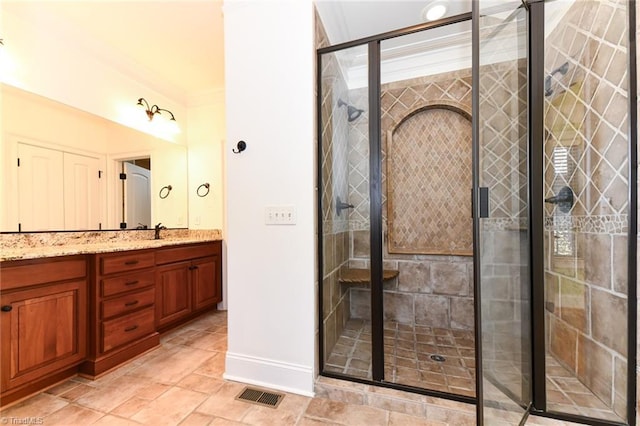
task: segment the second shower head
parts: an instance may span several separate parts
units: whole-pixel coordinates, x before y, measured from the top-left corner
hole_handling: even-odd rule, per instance
[[[348,104],[341,99],[339,99],[338,102],[338,107],[347,106],[348,121],[351,122],[355,120],[360,117],[360,115],[365,111]]]

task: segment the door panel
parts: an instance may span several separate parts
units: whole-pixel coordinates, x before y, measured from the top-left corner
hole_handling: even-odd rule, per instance
[[[20,163],[18,170],[18,178],[19,220],[22,230],[34,231],[55,230],[64,230],[63,176],[63,152],[20,143],[18,143],[18,156]]]
[[[99,166],[100,162],[97,158],[74,154],[63,153],[64,171],[64,195],[65,217],[65,229],[69,230],[82,229],[100,229],[100,203]]]
[[[196,310],[212,306],[221,301],[221,296],[218,291],[217,272],[217,266],[219,263],[217,256],[200,259],[193,262],[192,268],[192,285],[194,310]]]
[[[345,73],[341,71],[355,66],[365,71],[369,64],[369,55],[366,44],[318,55],[320,86],[318,107],[320,126],[318,158],[320,183],[318,201],[321,208],[319,221],[321,254],[320,259],[321,287],[321,353],[323,373],[342,375],[364,379],[374,379],[372,345],[372,298],[370,265],[371,245],[370,147],[367,75],[359,73]]]
[[[192,308],[191,297],[191,292],[189,282],[189,262],[182,262],[159,267],[157,270],[156,289],[156,317],[157,325],[161,326],[181,318],[189,314]]]
[[[488,205],[481,206],[483,215],[475,219],[477,228],[476,255],[479,317],[481,394],[479,404],[480,424],[517,424],[526,414],[531,398],[531,333],[529,277],[530,252],[529,247],[528,153],[527,66],[527,12],[520,1],[501,2],[498,9],[490,0],[479,0],[474,11],[478,21],[478,31],[474,36],[478,54],[476,66],[477,126],[476,193],[488,193]]]
[[[86,353],[86,281],[73,281],[60,284],[53,284],[33,289],[20,291],[2,295],[0,299],[2,305],[11,307],[10,311],[2,313],[1,332],[3,349],[1,374],[3,390],[30,382],[51,372],[74,364],[83,359]]]
[[[123,221],[127,223],[127,228],[134,229],[140,225],[146,225],[150,228],[153,226],[151,222],[151,174],[150,170],[125,162],[124,165],[124,171],[127,176],[125,183],[125,217]]]
[[[471,397],[475,396],[475,375],[473,285],[470,271],[472,267],[472,236],[471,199],[472,177],[471,20],[446,25],[446,31],[460,35],[450,42],[458,57],[451,61],[443,61],[443,53],[435,47],[440,29],[429,29],[381,41],[380,84],[382,169],[385,177],[382,181],[384,234],[383,257],[383,293],[385,381],[419,388]]]

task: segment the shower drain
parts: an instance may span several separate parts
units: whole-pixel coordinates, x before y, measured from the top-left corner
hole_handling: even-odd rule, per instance
[[[444,356],[435,354],[433,355],[431,355],[430,358],[431,359],[434,361],[439,362],[445,362],[446,360],[446,358]]]

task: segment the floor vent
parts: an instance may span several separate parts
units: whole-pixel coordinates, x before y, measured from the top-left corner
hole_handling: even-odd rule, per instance
[[[263,391],[255,388],[246,387],[235,399],[240,400],[274,408],[276,408],[283,399],[285,395],[276,393]]]

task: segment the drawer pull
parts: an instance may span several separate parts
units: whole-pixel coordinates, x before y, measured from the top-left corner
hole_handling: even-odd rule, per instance
[[[139,303],[139,301],[137,300],[130,302],[124,304],[124,306],[130,307],[128,306],[133,306]]]
[[[135,285],[139,283],[139,280],[135,280],[133,281],[125,282],[125,285],[128,286]]]
[[[127,261],[123,264],[128,265],[135,265],[139,263],[139,261],[137,260],[129,260],[131,261]]]
[[[131,326],[124,329],[125,332],[130,332],[136,330],[138,327],[138,325],[133,325],[135,326]]]
[[[12,311],[12,305],[5,305],[0,308],[0,310],[3,312],[8,312]]]

